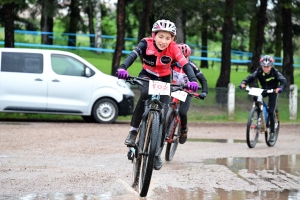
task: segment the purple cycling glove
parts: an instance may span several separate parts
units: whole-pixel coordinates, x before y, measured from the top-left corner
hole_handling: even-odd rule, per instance
[[[123,69],[119,69],[117,70],[118,74],[118,79],[127,79],[129,75],[127,71],[128,70]]]
[[[198,83],[193,81],[192,82],[188,82],[188,90],[193,90],[191,91],[196,92],[198,89]]]

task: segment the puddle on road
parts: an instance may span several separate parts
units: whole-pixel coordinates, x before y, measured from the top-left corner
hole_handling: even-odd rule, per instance
[[[192,142],[208,142],[223,143],[246,143],[246,140],[242,140],[230,139],[206,139],[200,138],[202,139],[196,138],[191,138],[187,139],[187,141]],[[260,141],[257,142],[260,143]]]
[[[228,166],[227,167],[236,174],[239,170],[246,169],[247,169],[247,172],[255,174],[257,169],[258,170],[271,170],[274,174],[278,174],[284,172],[298,176],[300,175],[300,155],[293,154],[291,155],[271,156],[267,157],[263,157],[259,158],[255,157],[241,158],[236,157],[238,158],[233,157],[233,158],[210,159],[205,160],[203,164],[216,164]]]
[[[153,194],[146,198],[140,198],[137,194],[135,195],[128,193],[122,195],[124,196],[114,196],[109,192],[102,194],[75,194],[69,193],[39,194],[33,193],[17,198],[23,200],[37,200],[44,199],[67,200],[83,200],[87,199],[102,200],[117,200],[122,199],[139,200],[143,199],[154,200],[172,200],[176,199],[191,200],[233,200],[246,199],[261,200],[280,199],[293,200],[300,199],[300,155],[290,155],[272,156],[260,158],[233,158],[211,159],[204,160],[204,165],[222,165],[227,167],[241,179],[254,186],[260,182],[262,182],[271,185],[278,189],[271,189],[271,191],[258,189],[252,192],[241,190],[232,190],[228,191],[216,187],[214,192],[208,192],[200,189],[186,190],[179,188],[173,188],[169,186],[167,190],[161,189],[154,189]],[[6,196],[4,199],[17,199],[14,197]],[[4,198],[1,196],[0,200]]]

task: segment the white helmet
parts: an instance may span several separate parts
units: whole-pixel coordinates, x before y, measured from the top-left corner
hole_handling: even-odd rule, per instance
[[[164,19],[156,21],[153,25],[152,32],[165,31],[171,33],[174,37],[176,34],[176,27],[174,23],[168,20],[165,20]]]

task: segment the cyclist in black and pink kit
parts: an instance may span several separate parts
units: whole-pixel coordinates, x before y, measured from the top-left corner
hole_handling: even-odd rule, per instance
[[[207,81],[203,74],[192,61],[189,60],[189,57],[191,54],[191,48],[186,44],[180,43],[182,44],[178,44],[178,48],[182,51],[183,55],[188,59],[191,66],[192,66],[194,74],[195,74],[202,87],[202,92],[199,97],[199,98],[203,99],[207,96],[208,92]],[[181,102],[179,111],[179,115],[181,120],[181,129],[180,127],[181,135],[179,141],[180,144],[184,144],[186,142],[187,138],[188,127],[187,126],[187,113],[189,109],[191,101],[191,97],[187,95],[185,102]],[[179,62],[177,62],[172,64],[172,82],[178,84],[182,83],[186,83],[188,82],[188,78]]]
[[[152,33],[152,37],[144,38],[140,41],[133,51],[129,54],[120,66],[118,70],[118,79],[128,79],[128,74],[127,70],[138,57],[142,56],[142,69],[138,76],[152,80],[157,80],[170,83],[171,65],[172,62],[179,62],[191,82],[188,82],[188,87],[194,91],[197,91],[198,87],[197,79],[196,78],[191,65],[178,48],[174,40],[176,33],[176,27],[174,23],[168,20],[158,20],[153,24]],[[138,128],[144,111],[144,101],[149,98],[148,91],[148,85],[144,84],[145,87],[139,87],[141,94],[133,114],[131,122],[131,128],[125,142],[126,146],[134,146]],[[162,161],[159,154],[155,156],[154,169],[159,170],[162,166]],[[171,97],[164,95],[161,98],[161,102],[168,105]],[[168,106],[165,106],[164,111],[166,115]]]

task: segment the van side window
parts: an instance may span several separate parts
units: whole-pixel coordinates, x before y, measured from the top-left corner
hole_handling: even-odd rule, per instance
[[[1,71],[6,72],[10,72],[31,73],[35,73],[39,74],[43,73],[43,55],[38,53],[30,53],[10,52],[2,52]]]
[[[85,76],[85,65],[76,59],[69,56],[54,54],[52,54],[51,57],[51,62],[52,68],[54,72],[60,75],[79,76]]]

